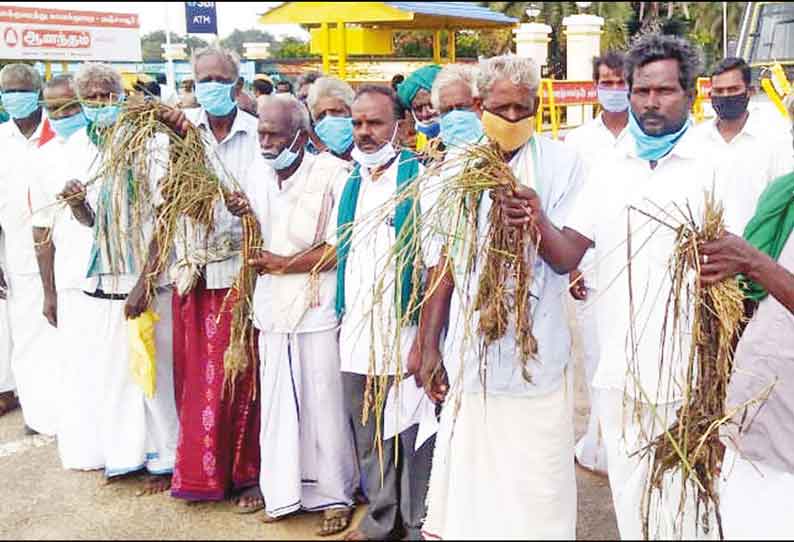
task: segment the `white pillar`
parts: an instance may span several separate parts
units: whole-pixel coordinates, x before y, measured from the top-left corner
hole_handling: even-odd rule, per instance
[[[566,80],[592,80],[592,59],[600,54],[600,40],[605,19],[594,15],[579,14],[566,17],[562,20],[566,36],[567,63]],[[572,125],[579,125],[587,119],[592,118],[592,106],[574,106],[568,106],[567,111],[567,124]]]
[[[541,23],[524,23],[514,30],[517,56],[525,57],[533,59],[540,68],[548,64],[548,45],[550,41],[550,35],[552,28],[548,25]]]

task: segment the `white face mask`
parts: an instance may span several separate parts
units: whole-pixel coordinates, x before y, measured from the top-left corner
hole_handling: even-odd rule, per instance
[[[395,126],[394,133],[388,142],[379,149],[372,153],[365,153],[356,144],[351,154],[352,159],[367,169],[372,170],[384,165],[394,158],[396,151],[393,145],[393,141],[397,133],[397,126]]]

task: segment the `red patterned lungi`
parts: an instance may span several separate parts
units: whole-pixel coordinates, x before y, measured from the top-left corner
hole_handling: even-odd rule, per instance
[[[233,396],[223,390],[224,373],[223,356],[230,339],[231,315],[231,300],[220,319],[216,322],[228,289],[207,290],[202,279],[186,296],[173,295],[173,326],[175,395],[180,424],[180,432],[172,484],[172,497],[195,501],[216,501],[226,499],[231,492],[258,485],[260,465],[259,435],[260,427],[259,391],[254,369],[255,361],[249,361],[249,369],[236,382]]]

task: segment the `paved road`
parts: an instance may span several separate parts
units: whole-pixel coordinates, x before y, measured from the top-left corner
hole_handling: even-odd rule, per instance
[[[257,516],[241,516],[234,513],[235,508],[228,503],[189,505],[165,496],[135,497],[138,483],[133,480],[105,486],[100,472],[68,472],[61,469],[53,439],[42,437],[23,437],[21,412],[17,411],[0,419],[0,539],[260,539],[277,539],[290,540],[311,538],[320,515],[303,515],[269,525],[261,524]],[[618,534],[611,505],[611,496],[607,480],[577,468],[579,513],[577,533],[578,539],[595,540],[616,539]],[[576,420],[577,434],[584,429],[587,407],[583,386],[577,378]],[[357,510],[356,520],[363,511]]]

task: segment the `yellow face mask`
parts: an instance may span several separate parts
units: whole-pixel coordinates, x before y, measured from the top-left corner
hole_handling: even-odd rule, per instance
[[[481,120],[484,132],[490,140],[496,143],[503,152],[511,152],[517,149],[529,141],[534,132],[535,119],[534,115],[514,122],[506,120],[486,110],[483,112]]]

